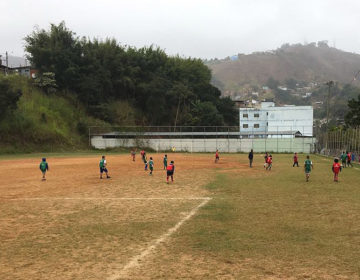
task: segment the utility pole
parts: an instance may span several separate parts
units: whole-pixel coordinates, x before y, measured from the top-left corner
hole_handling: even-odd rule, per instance
[[[5,73],[7,76],[8,72],[8,53],[6,50],[6,68]]]
[[[329,115],[330,99],[331,87],[335,86],[333,81],[327,81],[329,82],[325,83],[328,87],[328,92],[327,103],[327,107],[326,124],[326,151],[328,148],[328,138],[329,122]]]

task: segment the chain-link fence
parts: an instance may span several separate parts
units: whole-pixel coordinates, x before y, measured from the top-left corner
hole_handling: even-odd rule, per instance
[[[360,127],[356,128],[340,129],[317,135],[316,152],[324,155],[331,156],[339,156],[343,151],[347,151],[354,154],[353,159],[354,157],[356,161],[360,161],[359,157],[360,155]]]
[[[248,127],[244,131],[238,126],[150,126],[106,127],[89,127],[89,145],[99,149],[121,147],[149,147],[155,150],[169,150],[175,147],[177,151],[202,152],[210,152],[218,150],[224,152],[247,152],[252,149],[256,152],[277,152],[281,153],[296,152],[310,153],[314,151],[315,143],[315,139],[312,135],[312,127],[295,127],[289,126],[267,127],[259,127],[254,125],[254,127]]]

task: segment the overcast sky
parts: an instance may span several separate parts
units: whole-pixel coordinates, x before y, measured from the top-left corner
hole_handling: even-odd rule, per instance
[[[222,58],[233,54],[274,49],[285,43],[299,43],[328,40],[330,45],[347,51],[360,53],[360,0],[216,0],[60,0],[0,0],[0,55],[6,51],[14,55],[23,55],[23,38],[30,33],[36,25],[47,30],[50,23],[58,23],[63,20],[70,29],[80,36],[103,38],[114,37],[121,43],[138,47],[153,44],[160,46],[169,54],[205,58]]]

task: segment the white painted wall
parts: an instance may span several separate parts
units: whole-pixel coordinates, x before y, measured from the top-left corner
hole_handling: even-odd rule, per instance
[[[308,153],[312,152],[315,142],[315,138],[296,138],[248,139],[135,139],[118,139],[102,138],[102,136],[93,136],[91,139],[91,145],[97,149],[101,149],[121,147],[132,147],[137,146],[148,147],[158,151],[171,150],[172,146],[176,148],[176,151],[193,152],[215,152],[217,148],[221,152],[228,152],[232,153],[237,152],[248,152],[252,149],[256,152],[277,152],[282,153],[291,152]]]

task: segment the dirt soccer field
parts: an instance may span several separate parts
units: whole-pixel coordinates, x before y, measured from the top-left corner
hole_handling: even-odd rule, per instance
[[[360,279],[360,167],[346,168],[340,175],[340,183],[332,182],[331,160],[313,156],[314,168],[309,183],[305,182],[303,168],[292,167],[292,155],[274,155],[273,171],[264,171],[262,155],[256,155],[252,170],[247,165],[247,155],[222,155],[219,163],[214,165],[214,156],[209,154],[169,154],[169,160],[175,160],[175,183],[167,185],[165,172],[162,168],[162,154],[148,154],[154,157],[155,169],[153,176],[146,172],[138,154],[136,162],[131,161],[130,155],[111,155],[107,157],[110,179],[99,179],[98,163],[101,156],[48,156],[50,171],[43,183],[39,169],[40,158],[0,158],[0,279],[198,279]],[[301,154],[300,160],[301,166],[304,158]]]

